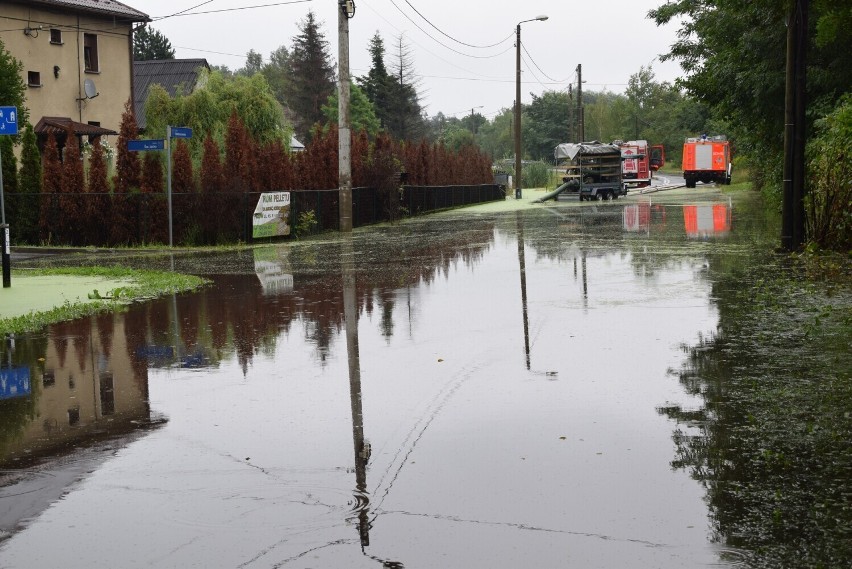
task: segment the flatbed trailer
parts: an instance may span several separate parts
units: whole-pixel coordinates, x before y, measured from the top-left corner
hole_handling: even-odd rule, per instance
[[[580,201],[593,200],[597,201],[615,199],[628,194],[623,180],[622,157],[621,149],[617,145],[597,142],[585,142],[583,143],[564,143],[557,146],[554,152],[557,163],[566,169],[561,190],[554,196],[577,194]]]

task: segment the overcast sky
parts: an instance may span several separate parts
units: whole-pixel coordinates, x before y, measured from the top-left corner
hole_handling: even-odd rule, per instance
[[[676,63],[658,61],[676,39],[677,24],[658,28],[645,14],[666,0],[432,0],[356,0],[356,14],[350,21],[350,69],[353,77],[367,74],[370,66],[368,42],[378,30],[388,51],[386,66],[393,65],[390,53],[401,34],[410,48],[411,62],[421,80],[420,91],[422,104],[429,115],[463,116],[474,110],[490,118],[514,104],[516,72],[515,32],[517,23],[544,15],[550,19],[521,24],[522,64],[522,102],[531,103],[531,93],[568,89],[570,83],[576,88],[576,67],[581,63],[585,90],[623,92],[630,75],[651,64],[658,81],[673,81],[681,71]],[[338,50],[337,0],[123,0],[127,4],[146,13],[155,20],[150,25],[168,37],[179,58],[206,58],[211,65],[225,65],[234,70],[244,66],[246,53],[253,48],[267,61],[271,52],[283,45],[290,49],[300,21],[313,10],[329,45],[329,51],[336,63]],[[186,14],[160,19],[181,12]]]

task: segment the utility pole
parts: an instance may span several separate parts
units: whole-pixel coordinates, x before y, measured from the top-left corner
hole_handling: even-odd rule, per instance
[[[584,129],[584,113],[582,99],[582,65],[578,64],[576,69],[578,78],[577,101],[577,118],[578,138],[578,142],[583,142],[585,138]]]
[[[351,167],[350,102],[349,45],[349,19],[353,17],[355,12],[355,6],[353,0],[337,0],[339,6],[338,19],[339,53],[338,57],[339,65],[339,139],[338,143],[339,157],[339,223],[341,232],[352,233],[352,190]]]
[[[798,250],[804,243],[805,214],[804,209],[805,175],[805,113],[807,73],[806,68],[806,58],[809,0],[792,0],[792,5],[787,24],[786,80],[785,107],[784,155],[781,247],[788,251]]]

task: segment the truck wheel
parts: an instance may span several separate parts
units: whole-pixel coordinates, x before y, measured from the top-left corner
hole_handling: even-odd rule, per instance
[[[687,188],[695,188],[696,186],[696,180],[689,178],[687,178],[685,184]]]
[[[594,195],[595,202],[596,201],[602,201],[604,198],[603,193],[599,192]]]

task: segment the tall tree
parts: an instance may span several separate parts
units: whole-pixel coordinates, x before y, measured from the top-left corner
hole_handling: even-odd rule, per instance
[[[375,105],[368,98],[362,89],[354,84],[350,84],[350,124],[353,132],[366,131],[371,137],[375,137],[380,128],[380,122],[377,116]],[[327,104],[323,105],[323,112],[327,122],[337,124],[339,120],[339,97],[338,92],[334,91],[328,100]]]
[[[304,141],[310,141],[313,124],[324,122],[322,107],[335,88],[335,73],[327,42],[313,11],[309,11],[305,19],[299,23],[299,34],[293,38],[293,44],[290,54],[289,76],[286,85],[286,104],[294,114],[294,125],[297,136]]]
[[[524,148],[522,152],[538,160],[553,160],[553,149],[560,143],[568,140],[569,126],[568,114],[569,104],[568,94],[563,91],[546,91],[540,96],[532,95],[533,102],[524,110],[522,117],[527,119],[522,126]]]
[[[278,102],[285,106],[286,98],[288,77],[288,73],[290,62],[290,56],[289,52],[285,46],[281,46],[269,54],[269,62],[263,65],[261,71],[266,79],[273,94]]]
[[[377,31],[371,39],[368,48],[371,58],[371,67],[367,75],[356,79],[358,85],[362,88],[365,95],[373,104],[382,129],[387,127],[389,115],[389,94],[392,87],[392,79],[389,75],[384,62],[385,52],[384,42]]]
[[[253,49],[252,49],[247,53],[245,66],[241,69],[237,71],[237,74],[247,76],[251,76],[262,71],[264,65],[262,55]]]
[[[162,60],[174,59],[175,55],[175,51],[172,47],[170,42],[163,34],[156,30],[146,25],[134,30],[133,35],[133,52],[135,61]]]
[[[414,70],[410,48],[401,34],[396,41],[391,68],[392,72],[392,80],[388,90],[388,114],[386,128],[394,138],[401,141],[416,140],[425,135],[426,128],[422,113],[418,91],[420,81]]]

